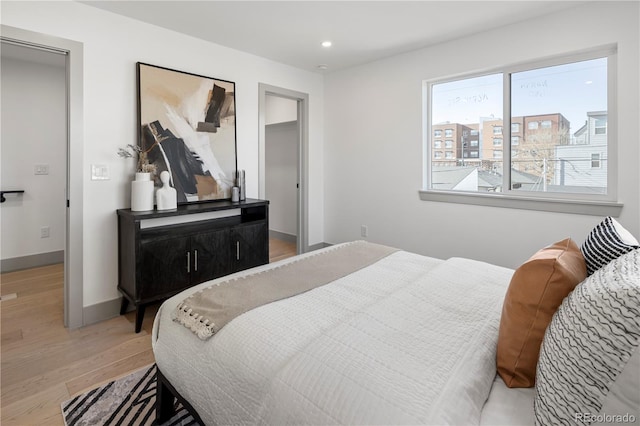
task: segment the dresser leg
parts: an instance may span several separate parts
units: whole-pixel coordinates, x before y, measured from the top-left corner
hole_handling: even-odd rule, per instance
[[[121,302],[120,315],[124,315],[126,313],[129,302],[129,300],[124,296],[123,295]]]
[[[138,333],[141,331],[142,323],[143,322],[145,309],[145,305],[140,304],[138,305],[137,306],[136,313],[136,317],[135,332]]]

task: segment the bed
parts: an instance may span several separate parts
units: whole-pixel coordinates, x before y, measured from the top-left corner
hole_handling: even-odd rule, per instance
[[[158,371],[158,420],[170,417],[175,396],[205,425],[229,424],[436,424],[525,425],[555,423],[561,419],[566,424],[592,424],[576,420],[576,415],[601,415],[603,410],[614,410],[638,422],[640,354],[640,250],[630,245],[631,252],[591,275],[574,293],[585,300],[586,321],[592,321],[596,344],[609,338],[610,331],[618,327],[620,342],[608,342],[602,353],[594,347],[587,368],[591,369],[592,361],[605,363],[594,372],[580,370],[584,352],[569,353],[579,347],[555,317],[540,348],[543,377],[538,376],[536,387],[508,388],[496,369],[496,356],[503,308],[521,268],[514,270],[464,258],[441,260],[359,241],[334,246],[197,285],[166,301],[159,309],[154,323],[152,341]],[[333,271],[297,295],[282,293],[273,301],[263,302],[252,290],[279,284],[311,281],[326,271]],[[620,304],[612,311],[615,317],[590,318],[590,307],[601,302],[602,283],[614,282],[613,296]],[[258,302],[238,308],[237,302],[218,304],[219,288],[236,289],[247,286],[246,298]],[[198,306],[206,294],[219,312],[234,311],[232,316],[209,317]],[[555,368],[573,368],[570,382],[561,384],[558,378],[566,373],[551,371]],[[582,301],[563,296],[556,303],[569,303],[574,310]],[[542,265],[556,274],[559,263]],[[361,259],[348,268],[343,259]],[[594,391],[591,379],[605,383]],[[372,257],[359,255],[372,250],[378,253]],[[618,377],[627,380],[615,390]],[[583,256],[574,256],[585,269]],[[579,343],[586,339],[577,332],[575,337]],[[576,404],[566,404],[568,393]],[[334,269],[342,269],[338,276],[331,276]]]
[[[456,258],[441,260],[395,250],[330,282],[292,296],[256,307],[232,319],[210,337],[200,338],[189,328],[175,320],[184,299],[211,287],[231,285],[247,277],[261,276],[309,262],[335,259],[344,251],[373,245],[363,242],[353,242],[330,247],[199,285],[167,300],[158,311],[153,330],[153,348],[163,386],[187,403],[204,424],[451,424],[522,425],[534,423],[533,408],[534,389],[508,389],[496,373],[496,347],[502,304],[514,270],[467,259]],[[170,409],[165,406],[157,412],[165,417]]]

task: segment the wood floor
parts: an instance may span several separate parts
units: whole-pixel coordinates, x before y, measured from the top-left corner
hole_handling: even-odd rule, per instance
[[[142,332],[134,334],[134,312],[75,330],[69,330],[63,327],[63,266],[60,264],[7,273],[0,275],[0,325],[1,337],[0,348],[1,360],[0,383],[0,422],[3,426],[16,425],[63,425],[60,404],[73,396],[125,375],[154,361],[151,345],[151,326],[158,306],[146,309]],[[271,262],[295,255],[295,244],[270,239],[270,258]]]

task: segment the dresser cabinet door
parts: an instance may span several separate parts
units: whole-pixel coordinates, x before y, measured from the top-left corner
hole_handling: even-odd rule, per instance
[[[237,226],[231,229],[231,248],[233,271],[238,271],[268,263],[268,248],[267,227],[265,222]]]
[[[191,275],[191,281],[192,285],[198,284],[218,277],[226,275],[232,272],[230,262],[231,258],[229,248],[229,229],[222,229],[197,235],[191,237],[191,250],[194,260],[193,269]]]
[[[175,238],[156,239],[142,242],[140,246],[140,256],[137,271],[137,285],[138,299],[157,298],[170,293],[176,292],[190,286],[190,272],[193,267],[193,260],[189,251],[189,238],[185,237]]]

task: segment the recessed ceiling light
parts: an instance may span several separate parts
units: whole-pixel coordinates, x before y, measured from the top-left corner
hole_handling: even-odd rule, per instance
[[[321,64],[317,65],[317,68],[321,70],[327,70],[328,68],[329,67],[325,64]]]
[[[322,47],[323,47],[327,48],[332,46],[332,42],[327,40],[328,41],[324,41],[321,43]]]

